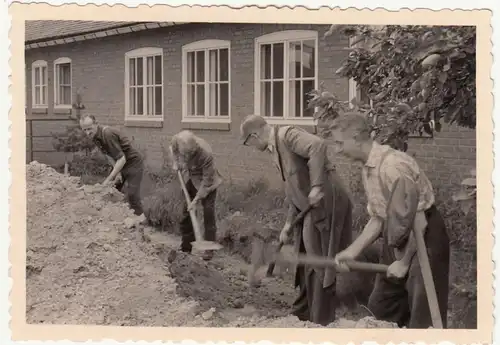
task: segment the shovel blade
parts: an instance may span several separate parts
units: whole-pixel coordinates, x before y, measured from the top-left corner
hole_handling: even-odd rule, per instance
[[[200,250],[200,251],[219,250],[223,248],[224,247],[220,244],[212,241],[193,241],[195,242],[191,242],[191,244],[193,247],[193,249]]]

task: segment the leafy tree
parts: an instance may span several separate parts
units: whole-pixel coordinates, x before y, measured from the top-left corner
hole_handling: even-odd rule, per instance
[[[355,110],[365,113],[373,121],[373,136],[398,149],[406,151],[408,135],[414,132],[439,132],[441,128],[441,121],[473,129],[476,125],[476,98],[475,75],[476,53],[476,28],[471,26],[400,26],[332,25],[325,38],[335,33],[349,38],[353,44],[348,57],[336,72],[340,76],[354,79],[363,94],[369,98],[370,102],[363,102],[354,98],[350,102],[343,101],[322,87],[310,93],[309,107],[319,107],[315,115],[324,136],[329,136],[329,125],[337,115],[348,110]]]
[[[73,105],[73,109],[75,110],[75,114],[70,117],[75,122],[68,126],[64,132],[52,134],[53,140],[52,144],[55,150],[61,152],[69,152],[73,153],[78,152],[83,152],[88,156],[96,146],[91,139],[90,140],[81,129],[78,122],[81,116],[81,110],[86,109],[82,102],[80,89],[76,96],[76,101]]]

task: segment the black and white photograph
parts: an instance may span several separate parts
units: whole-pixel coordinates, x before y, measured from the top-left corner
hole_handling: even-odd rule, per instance
[[[26,155],[26,324],[36,325],[244,328],[478,329],[478,241],[476,103],[478,28],[474,25],[362,24],[347,24],[288,23],[284,17],[275,22],[155,21],[45,20],[25,20],[24,31]]]

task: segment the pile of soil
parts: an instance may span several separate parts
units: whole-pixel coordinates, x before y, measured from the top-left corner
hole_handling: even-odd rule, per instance
[[[296,293],[288,282],[278,279],[267,282],[264,287],[249,289],[245,270],[249,267],[243,260],[219,251],[211,262],[205,262],[195,253],[191,255],[171,251],[179,247],[179,239],[175,235],[156,232],[151,228],[142,228],[119,192],[112,188],[99,185],[81,187],[80,178],[61,175],[48,166],[34,162],[27,166],[27,259],[26,263],[27,323],[120,325],[129,326],[286,327],[318,327],[313,324],[301,322],[295,317],[286,316]],[[370,319],[365,318],[358,322],[340,319],[329,327],[367,327]],[[395,327],[383,322],[373,321],[376,327]]]

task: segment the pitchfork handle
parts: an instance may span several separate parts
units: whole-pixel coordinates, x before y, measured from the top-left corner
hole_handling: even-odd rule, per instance
[[[291,224],[290,227],[292,229],[296,226],[298,222],[302,220],[308,212],[312,209],[313,205],[309,205],[307,208],[300,212]],[[275,262],[273,260],[269,265],[266,274],[267,277],[272,277],[275,266]],[[284,244],[284,243],[280,241],[276,250],[275,254],[278,254],[281,250]]]

